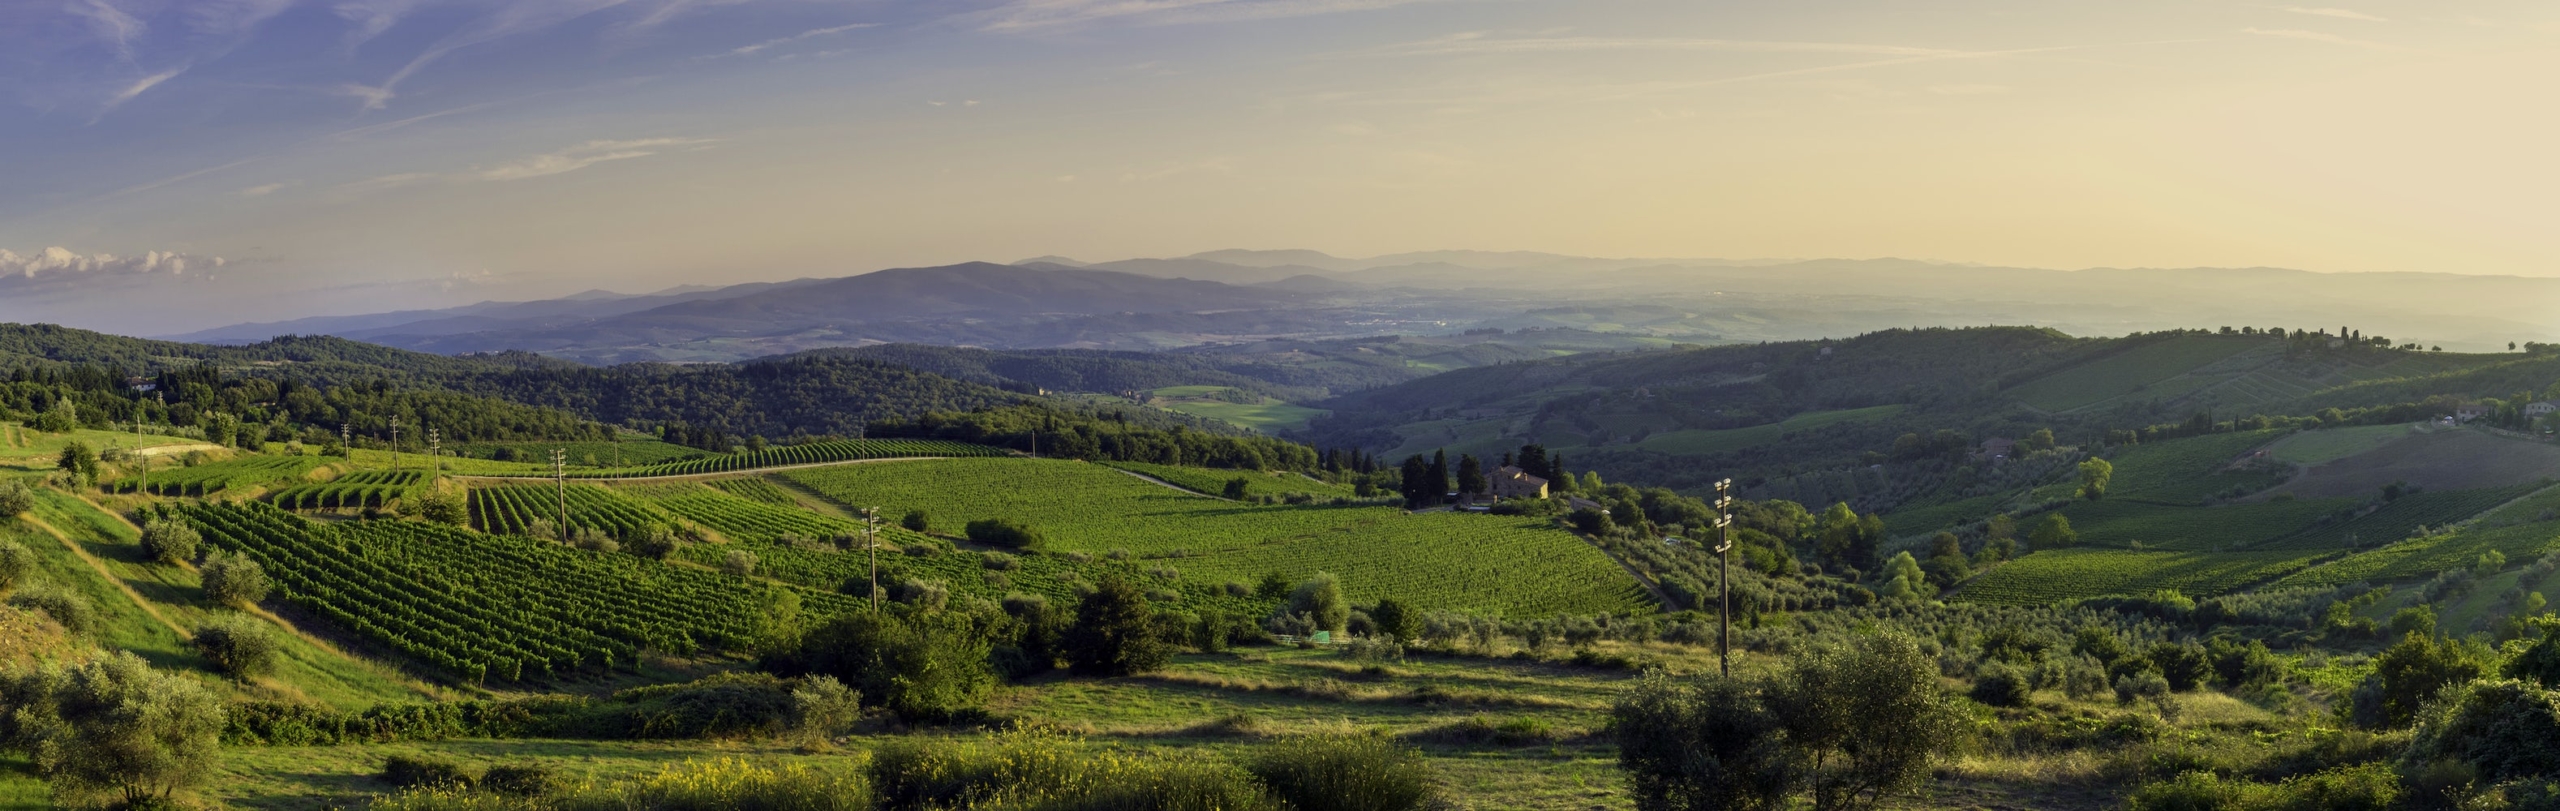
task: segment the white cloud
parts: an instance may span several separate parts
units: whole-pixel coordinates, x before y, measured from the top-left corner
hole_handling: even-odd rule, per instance
[[[2402,47],[2388,44],[2354,39],[2322,32],[2292,29],[2268,29],[2249,28],[2243,29],[2244,33],[2261,36],[2305,40],[2382,51],[2406,51]]]
[[[817,37],[830,35],[859,29],[877,27],[878,23],[857,23],[844,25],[807,30],[794,35],[776,38],[737,48],[727,52],[727,56],[748,56],[778,46]]]
[[[285,188],[292,184],[281,182],[276,182],[247,187],[239,190],[238,195],[246,197],[259,197],[268,195]]]
[[[1477,31],[1435,39],[1384,47],[1360,55],[1423,56],[1505,53],[1625,51],[1724,51],[1779,53],[1836,53],[1893,56],[1956,56],[1966,52],[1948,49],[1873,44],[1680,38],[1540,37],[1530,38],[1487,38]]]
[[[0,249],[0,290],[19,295],[64,292],[83,285],[111,283],[154,277],[163,279],[182,278],[205,278],[210,271],[228,265],[226,258],[173,252],[150,251],[138,256],[119,256],[107,253],[83,254],[55,245],[24,256],[7,249]]]
[[[988,31],[1027,31],[1061,28],[1111,21],[1139,24],[1173,24],[1245,21],[1373,10],[1436,0],[1013,0],[1001,6],[964,15],[960,19]]]
[[[2289,6],[2281,9],[2292,13],[2371,22],[2388,22],[2387,18],[2347,9],[2328,7],[2311,7]]]
[[[64,10],[68,13],[85,19],[92,34],[107,44],[123,59],[133,59],[132,41],[143,33],[146,27],[144,22],[104,0],[79,0],[65,5]]]
[[[584,168],[598,163],[650,156],[665,148],[712,143],[712,139],[676,138],[630,140],[594,140],[557,152],[537,155],[492,168],[476,170],[472,175],[478,179],[496,181],[518,180],[559,174]]]
[[[436,179],[438,175],[431,173],[413,172],[384,175],[344,184],[337,188],[349,191],[366,191],[411,185]]]
[[[112,110],[147,91],[153,87],[179,75],[187,70],[186,65],[174,69],[142,78],[109,98],[105,105],[105,110]]]

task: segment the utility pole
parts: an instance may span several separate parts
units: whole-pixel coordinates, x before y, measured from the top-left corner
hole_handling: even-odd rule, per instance
[[[870,562],[870,593],[872,608],[876,613],[880,606],[880,595],[878,584],[876,531],[878,522],[877,507],[866,507],[860,510],[866,526],[866,540]]]
[[[399,468],[398,437],[400,422],[396,416],[389,421],[391,452],[391,470],[397,472]]]
[[[1038,459],[1037,438],[1037,430],[1033,429],[1030,433],[1030,453],[1032,459]]]
[[[550,452],[555,469],[555,484],[558,500],[558,532],[565,541],[570,534],[565,502],[565,449],[555,448]]]
[[[440,446],[440,428],[431,428],[428,433],[429,437],[430,457],[430,486],[436,482],[440,474],[441,465]]]
[[[342,422],[341,429],[341,447],[342,451],[349,460],[352,460],[351,429],[351,424]]]
[[[622,456],[620,450],[620,437],[618,428],[609,428],[612,439],[614,455],[614,467],[618,468],[622,466]]]
[[[1729,650],[1730,646],[1730,559],[1733,498],[1729,494],[1732,479],[1726,478],[1718,481],[1715,486],[1718,496],[1715,506],[1718,511],[1716,526],[1719,530],[1719,543],[1715,550],[1720,558],[1720,611],[1719,662],[1721,675],[1730,678]]]

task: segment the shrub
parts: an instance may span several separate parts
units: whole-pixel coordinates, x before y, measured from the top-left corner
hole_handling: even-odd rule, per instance
[[[1028,550],[1039,549],[1045,545],[1045,538],[1036,530],[999,517],[968,522],[964,530],[969,540],[979,543]]]
[[[1297,811],[1399,811],[1420,807],[1431,795],[1429,771],[1417,751],[1380,736],[1351,734],[1297,738],[1269,746],[1250,761],[1246,769],[1275,796]]]
[[[391,755],[386,758],[377,778],[396,787],[430,789],[469,789],[476,783],[472,775],[458,762],[426,755]]]
[[[1005,553],[991,550],[982,553],[981,558],[982,565],[985,569],[999,571],[1009,571],[1017,569],[1021,565],[1018,557]]]
[[[1350,611],[1349,605],[1342,595],[1338,579],[1332,574],[1319,572],[1291,590],[1287,613],[1307,616],[1315,621],[1318,629],[1341,633],[1346,627]]]
[[[2534,684],[2507,678],[2473,682],[2428,708],[2407,751],[2401,756],[2404,769],[2414,770],[2439,761],[2453,760],[2469,766],[2485,784],[2517,779],[2560,777],[2560,697]]]
[[[732,550],[724,556],[721,568],[726,573],[742,577],[752,575],[758,565],[759,559],[754,553],[743,550]]]
[[[33,508],[35,495],[32,489],[20,478],[0,478],[0,520],[12,519]]]
[[[622,550],[635,556],[661,561],[672,554],[676,547],[676,532],[665,525],[650,524],[630,527],[623,532],[620,538]]]
[[[98,621],[95,609],[86,598],[62,587],[47,585],[20,589],[9,597],[8,604],[19,609],[43,612],[68,633],[77,636],[92,636],[97,630]]]
[[[1089,675],[1122,676],[1162,669],[1171,653],[1159,633],[1155,613],[1135,586],[1118,577],[1109,577],[1079,605],[1075,621],[1066,631],[1062,641],[1068,661],[1076,672]]]
[[[0,676],[0,739],[29,754],[35,771],[53,784],[58,798],[76,801],[97,800],[126,807],[162,802],[204,780],[218,756],[218,738],[224,719],[222,700],[193,679],[154,671],[133,653],[120,651],[76,666],[50,666]]]
[[[196,630],[192,641],[197,650],[218,669],[240,681],[245,681],[270,671],[281,643],[275,631],[263,621],[238,613],[224,613],[208,621]]]
[[[884,707],[911,721],[943,721],[977,712],[996,685],[989,660],[990,646],[971,617],[901,606],[887,612],[861,612],[838,616],[801,637],[797,645],[768,656],[763,666],[778,673],[832,676],[857,691],[865,704]]]
[[[271,588],[269,578],[258,563],[243,555],[216,550],[208,554],[201,568],[201,581],[208,600],[221,605],[247,606],[256,604],[266,597]]]
[[[549,767],[536,764],[492,766],[485,771],[477,784],[480,789],[488,792],[519,797],[536,797],[551,793],[559,787],[559,782]]]
[[[1225,763],[1191,758],[1144,759],[1089,751],[1077,741],[1043,733],[1018,731],[970,742],[939,742],[902,739],[877,750],[868,771],[878,789],[880,807],[887,809],[965,808],[1064,811],[1147,809],[1166,811],[1278,811],[1256,788],[1251,777]]]
[[[2172,694],[2172,688],[2168,680],[2155,670],[2143,670],[2119,676],[2114,685],[2117,701],[2129,704],[2139,699],[2164,700]]]
[[[924,510],[911,510],[902,517],[900,524],[904,528],[915,533],[927,533],[931,531],[931,518]]]
[[[461,493],[441,491],[428,491],[415,496],[417,514],[421,519],[429,522],[451,526],[462,526],[468,522],[469,516],[466,496]]]
[[[37,562],[33,553],[22,545],[10,540],[0,540],[0,597],[4,597],[31,583],[37,572]]]
[[[1377,633],[1398,642],[1414,639],[1418,630],[1419,618],[1400,602],[1392,598],[1383,598],[1368,613]]]
[[[2013,667],[2002,665],[1994,665],[1985,668],[1972,686],[1969,695],[1972,699],[1986,705],[1998,707],[2021,707],[2027,704],[2031,696],[2033,686],[2027,674]]]
[[[1402,662],[1405,657],[1405,647],[1391,638],[1379,637],[1358,637],[1338,648],[1341,655],[1354,661],[1370,665],[1381,665]]]
[[[2440,642],[2423,635],[2411,634],[2375,658],[2375,672],[2353,694],[2352,718],[2359,724],[2373,729],[2406,727],[2415,720],[2421,708],[2446,686],[2470,682],[2486,673],[2493,655],[2483,647],[2456,640]]]
[[[866,811],[874,806],[868,784],[857,775],[837,773],[804,765],[764,767],[732,757],[667,766],[652,775],[624,782],[584,786],[537,800],[509,798],[487,793],[451,791],[416,791],[373,800],[367,807],[376,811],[547,811],[551,809],[645,809],[659,811]]]
[[[192,561],[201,542],[201,538],[193,528],[181,522],[169,519],[154,519],[144,525],[140,537],[141,550],[148,560],[171,564]]]

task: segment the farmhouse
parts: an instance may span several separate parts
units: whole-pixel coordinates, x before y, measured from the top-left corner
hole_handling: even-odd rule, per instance
[[[2488,406],[2475,404],[2457,406],[2454,411],[2453,417],[2456,422],[2468,422],[2492,415],[2492,410]]]
[[[1975,459],[1996,461],[2005,460],[2014,456],[2017,444],[2015,440],[1999,437],[1993,437],[1983,441],[1979,449],[1974,455]]]
[[[1497,498],[1545,498],[1548,494],[1549,479],[1528,474],[1517,466],[1503,466],[1496,469],[1490,477],[1490,493]]]
[[[2560,402],[2548,401],[2538,401],[2524,405],[2523,413],[2529,417],[2538,417],[2550,414],[2556,411],[2560,411]]]

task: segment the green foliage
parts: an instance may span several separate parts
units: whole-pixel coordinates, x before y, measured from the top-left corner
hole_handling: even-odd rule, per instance
[[[225,612],[206,621],[195,630],[192,641],[196,649],[219,670],[235,680],[245,682],[272,671],[282,641],[274,628],[263,621],[244,614]]]
[[[686,655],[702,647],[738,650],[757,638],[765,587],[706,572],[620,555],[608,555],[514,537],[477,534],[438,525],[392,521],[351,521],[321,527],[270,506],[203,504],[177,510],[214,546],[257,561],[275,583],[277,596],[347,630],[464,679],[510,681],[550,677],[582,668],[633,667],[642,648]],[[832,594],[802,593],[815,614],[843,610],[850,602]]]
[[[400,471],[366,471],[346,474],[327,482],[295,485],[276,490],[268,496],[268,501],[278,507],[297,510],[331,509],[344,510],[385,508],[402,499],[427,481],[427,473],[404,469]]]
[[[867,771],[878,790],[879,807],[888,811],[922,811],[926,809],[1039,809],[1059,811],[1113,811],[1117,809],[1148,809],[1154,811],[1278,811],[1282,808],[1263,794],[1250,776],[1230,764],[1204,759],[1178,758],[1143,759],[1097,751],[1074,740],[1037,732],[1016,732],[976,741],[897,740],[877,750]]]
[[[38,563],[34,553],[14,540],[0,539],[0,598],[4,598],[33,582],[38,573]]]
[[[1159,637],[1157,614],[1137,588],[1122,578],[1108,578],[1079,605],[1074,623],[1067,629],[1063,642],[1068,661],[1077,673],[1098,676],[1124,676],[1160,670],[1170,658],[1167,642]]]
[[[1012,520],[1000,518],[988,518],[971,521],[966,525],[965,534],[972,542],[1025,550],[1038,550],[1046,546],[1045,536],[1037,530]]]
[[[217,736],[224,720],[221,700],[193,679],[155,671],[130,652],[119,652],[78,665],[55,665],[0,676],[0,745],[29,756],[37,773],[52,782],[57,799],[72,803],[99,800],[121,805],[168,800],[208,778],[218,753]]]
[[[894,439],[890,440],[835,440],[769,448],[743,453],[698,457],[637,467],[567,473],[571,478],[606,478],[693,475],[751,470],[765,468],[875,459],[936,457],[982,457],[1003,455],[1000,449],[972,443],[921,439]]]
[[[421,790],[376,799],[366,807],[378,811],[712,811],[869,811],[874,807],[869,784],[856,775],[823,770],[806,765],[763,766],[730,757],[668,765],[653,774],[629,780],[585,785],[544,794],[501,789],[501,772],[522,767],[494,767],[480,780],[484,791]]]
[[[471,788],[476,780],[461,763],[433,756],[396,754],[387,757],[376,778],[397,788],[462,790]]]
[[[495,534],[527,535],[535,520],[550,519],[556,524],[562,503],[565,498],[569,528],[618,537],[643,527],[671,525],[675,518],[647,502],[627,497],[618,489],[581,483],[577,485],[505,485],[472,488],[469,495],[469,521],[476,529]]]
[[[1919,564],[1907,550],[1898,553],[1888,561],[1880,574],[1882,584],[1876,588],[1877,595],[1883,599],[1905,601],[1925,599],[1935,594],[1936,590]]]
[[[840,615],[808,631],[794,647],[766,655],[764,667],[778,673],[832,676],[858,692],[866,704],[885,707],[910,721],[946,721],[976,714],[997,684],[988,659],[990,643],[976,619],[960,613],[901,607],[885,612],[863,611]]]
[[[2039,522],[2028,537],[2033,550],[2038,552],[2068,547],[2078,543],[2078,535],[2068,518],[2059,512],[2052,512]]]
[[[166,519],[156,519],[145,523],[140,534],[140,550],[150,560],[167,564],[177,564],[192,561],[202,543],[200,535],[191,527],[182,522]]]
[[[141,474],[106,484],[108,491],[122,493],[142,492],[147,481],[147,493],[166,497],[201,497],[236,489],[291,482],[300,479],[321,465],[324,460],[314,457],[260,455],[198,465],[149,471],[147,476]]]
[[[919,533],[927,533],[931,531],[932,522],[928,513],[923,510],[918,509],[907,511],[900,521],[900,526],[909,531]]]
[[[1619,701],[1614,711],[1623,757],[1642,811],[1681,809],[1756,809],[1781,807],[1788,797],[1805,792],[1816,810],[1870,807],[1883,797],[1912,789],[1927,777],[1930,762],[1946,755],[1963,731],[1963,714],[1939,692],[1936,662],[1911,641],[1898,636],[1874,635],[1799,656],[1772,678],[1732,681],[1710,675],[1685,683],[1656,675]]]
[[[1292,589],[1287,610],[1290,614],[1305,616],[1314,621],[1317,628],[1339,634],[1346,628],[1350,613],[1349,603],[1343,598],[1339,578],[1329,573],[1319,572]]]
[[[2533,683],[2503,678],[2464,683],[2457,691],[2419,715],[2416,733],[2400,759],[2404,769],[2412,772],[2441,761],[2454,761],[2469,766],[2484,784],[2515,780],[2560,778],[2560,695]]]
[[[2376,763],[2338,768],[2297,777],[2275,784],[2254,783],[2245,779],[2220,776],[2210,771],[2187,771],[2170,780],[2145,784],[2127,799],[2126,811],[2391,811],[2402,807],[2403,787],[2388,764]]]
[[[2113,476],[2113,465],[2104,459],[2092,457],[2080,463],[2078,468],[2080,476],[2079,496],[2085,500],[2095,501],[2104,497]]]
[[[2417,719],[2421,708],[2447,686],[2469,682],[2487,673],[2493,660],[2491,653],[2477,644],[2456,640],[2439,641],[2431,637],[2412,633],[2375,658],[2375,672],[2352,694],[2351,720],[2366,728],[2391,729],[2406,727]]]
[[[1419,752],[1378,735],[1351,734],[1297,738],[1269,745],[1254,757],[1245,767],[1274,796],[1296,811],[1405,811],[1421,807],[1432,794],[1430,773]]]
[[[76,636],[93,636],[99,631],[100,621],[96,607],[87,599],[74,591],[57,584],[43,584],[31,587],[23,586],[8,596],[7,604],[20,609],[42,612],[69,633]]]
[[[13,519],[31,509],[34,504],[34,492],[23,480],[16,477],[0,477],[0,521]]]
[[[1977,677],[1968,694],[1973,700],[1986,705],[1998,707],[2018,707],[2026,705],[2033,691],[2033,683],[2029,675],[2016,668],[2004,665],[1993,665],[1985,668]]]
[[[2535,683],[2546,689],[2560,689],[2560,625],[2545,625],[2542,636],[2523,651],[2505,663],[2501,672],[2505,677]]]
[[[1402,603],[1392,598],[1381,599],[1368,613],[1379,634],[1391,640],[1403,641],[1413,639],[1418,629],[1418,618]]]

